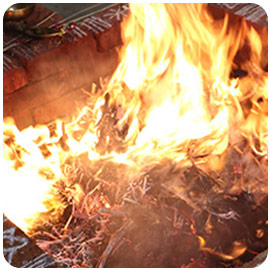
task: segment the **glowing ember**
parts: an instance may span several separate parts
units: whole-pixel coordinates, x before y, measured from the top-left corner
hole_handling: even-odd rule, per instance
[[[229,144],[236,144],[246,139],[256,154],[267,159],[268,133],[267,123],[268,119],[268,85],[267,74],[260,66],[262,47],[259,35],[243,21],[240,29],[228,26],[228,17],[215,23],[208,13],[205,4],[130,4],[131,16],[123,23],[123,35],[124,43],[120,56],[120,63],[108,84],[104,95],[95,99],[95,107],[87,106],[73,122],[63,125],[63,121],[57,120],[54,135],[47,126],[31,127],[20,132],[10,118],[6,119],[4,125],[4,168],[8,177],[5,183],[5,215],[26,232],[34,225],[39,213],[49,211],[52,218],[59,216],[64,208],[64,204],[58,197],[55,185],[69,173],[67,160],[86,153],[89,160],[109,160],[113,162],[126,165],[127,174],[138,173],[144,165],[159,163],[165,158],[175,161],[179,167],[201,164],[204,169],[219,170],[223,167]],[[233,61],[237,52],[243,45],[243,40],[248,40],[251,47],[251,57],[242,67],[250,74],[242,80],[229,77],[234,65]],[[118,146],[109,130],[105,132],[106,116],[109,112],[114,113],[115,123],[107,123],[107,128],[110,124],[118,133]],[[73,186],[70,192],[78,205],[83,201],[85,195],[79,185]],[[111,204],[106,199],[93,203],[94,198],[89,198],[88,204],[102,204],[104,208],[109,209]],[[82,129],[86,115],[92,119],[87,130]],[[243,106],[246,99],[251,100],[251,107],[247,110]],[[243,252],[246,248],[241,244],[236,243],[236,249]],[[199,237],[200,245],[204,246],[204,239]],[[107,109],[114,108],[114,112]]]

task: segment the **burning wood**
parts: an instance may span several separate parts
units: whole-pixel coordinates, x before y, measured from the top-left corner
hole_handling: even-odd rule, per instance
[[[85,194],[80,198],[70,198],[70,204],[63,220],[46,228],[35,228],[36,232],[32,236],[43,249],[51,254],[57,262],[66,264],[67,267],[75,266],[86,267],[119,267],[124,265],[128,267],[175,267],[181,265],[188,266],[192,258],[206,267],[231,267],[240,265],[267,247],[267,196],[257,202],[252,194],[244,190],[237,194],[233,194],[222,187],[208,175],[194,167],[182,171],[178,169],[171,163],[161,163],[146,171],[134,179],[125,176],[126,184],[121,186],[117,166],[109,161],[96,164],[86,162],[83,156],[80,161],[76,160],[72,167],[76,172],[76,179],[68,179],[73,182],[75,191]],[[226,178],[227,186],[231,186],[236,179],[233,173]]]
[[[44,126],[18,131],[12,120],[7,119],[4,128],[4,152],[8,170],[12,175],[10,190],[14,191],[14,186],[21,184],[28,191],[29,199],[27,206],[22,205],[22,216],[18,216],[19,206],[15,208],[7,196],[6,215],[27,232],[43,250],[52,256],[54,260],[69,267],[167,267],[191,266],[195,261],[201,267],[236,267],[242,265],[267,248],[267,164],[268,130],[267,126],[268,82],[262,59],[263,46],[259,34],[243,21],[233,28],[228,22],[228,16],[219,21],[214,21],[203,4],[131,4],[131,14],[125,21],[123,27],[124,44],[121,52],[119,66],[108,82],[102,84],[99,92],[91,97],[89,103],[74,121],[66,123],[58,119],[51,128]],[[250,49],[249,59],[244,62],[234,62],[243,45],[248,42]],[[17,193],[18,199],[25,203],[25,193]],[[38,196],[34,198],[32,190],[36,186]],[[28,213],[23,211],[26,206]]]

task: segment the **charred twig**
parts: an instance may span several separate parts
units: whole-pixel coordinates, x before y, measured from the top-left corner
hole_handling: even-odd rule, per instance
[[[229,210],[228,212],[220,213],[215,212],[210,210],[208,210],[209,213],[216,216],[221,219],[225,219],[228,220],[232,219],[234,220],[238,220],[240,216],[237,212],[233,210]]]
[[[37,244],[43,249],[47,249],[49,246],[58,244],[62,244],[64,240],[65,240],[69,237],[67,236],[61,239],[51,240],[37,240]]]
[[[113,209],[100,208],[99,211],[99,213],[104,214],[113,215],[117,215],[122,216],[127,214],[127,213],[123,211],[111,210]]]
[[[80,208],[81,212],[84,207],[87,211],[88,214],[90,212],[88,208],[87,201],[88,200],[90,196],[92,196],[94,192],[95,192],[100,188],[101,184],[100,183],[94,187],[91,191],[87,193],[83,200],[81,210]]]
[[[112,251],[116,246],[125,234],[129,228],[133,225],[133,221],[131,220],[129,220],[112,236],[108,244],[99,261],[96,267],[101,268],[105,267],[105,265]]]
[[[67,229],[71,222],[73,218],[73,217],[72,213],[69,217],[69,218],[66,223],[63,229],[64,231],[65,233]]]
[[[243,155],[243,151],[236,145],[234,145],[230,144],[233,149],[241,155]]]
[[[178,211],[175,207],[174,209],[173,222],[173,226],[177,229],[179,230],[182,229],[184,222],[184,218],[183,216],[179,216],[178,218]]]
[[[129,202],[133,204],[138,204],[138,202],[129,198],[123,198],[123,200]]]
[[[70,150],[67,144],[66,143],[66,142],[68,138],[68,136],[65,129],[65,124],[66,123],[62,122],[62,127],[61,125],[62,132],[62,136],[59,140],[59,143],[64,151],[68,151]]]
[[[54,240],[59,240],[59,238],[52,234],[46,231],[44,231],[43,234],[49,237]]]
[[[265,171],[262,167],[262,166],[258,160],[252,153],[253,152],[249,151],[250,156],[251,156],[260,169],[264,176],[264,178],[266,178],[267,180],[268,177]]]

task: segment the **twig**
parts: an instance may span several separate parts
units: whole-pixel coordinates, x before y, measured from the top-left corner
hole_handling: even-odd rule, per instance
[[[88,210],[87,203],[88,198],[97,190],[100,188],[101,184],[100,183],[96,185],[95,188],[94,188],[89,192],[87,193],[83,200],[81,209],[80,210],[82,211],[84,207]]]
[[[73,215],[71,214],[63,229],[65,233],[69,225],[70,224],[73,217]]]
[[[96,267],[101,268],[105,267],[105,265],[112,251],[123,237],[129,228],[133,225],[133,221],[131,220],[129,220],[112,236],[108,244],[99,261]]]
[[[111,209],[101,208],[100,210],[99,208],[99,213],[103,214],[114,215],[119,215],[121,216],[127,214],[126,212],[122,211],[113,210]]]
[[[123,198],[123,200],[129,202],[133,204],[136,204],[137,206],[138,202],[137,201],[127,198]]]
[[[261,170],[265,178],[268,179],[268,177],[266,173],[265,172],[265,171],[262,167],[262,166],[255,156],[250,152],[252,151],[249,151],[249,153],[254,160]]]
[[[241,155],[243,155],[243,151],[241,151],[239,147],[236,145],[231,145],[233,149]]]
[[[61,239],[53,240],[38,240],[36,241],[37,245],[43,249],[47,249],[48,246],[57,244],[64,243],[62,242],[68,238],[67,234],[66,236]]]
[[[51,239],[58,240],[60,239],[58,238],[52,234],[46,231],[44,231],[43,234],[51,238]]]

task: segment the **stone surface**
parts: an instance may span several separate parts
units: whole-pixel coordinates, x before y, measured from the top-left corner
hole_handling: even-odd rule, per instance
[[[17,127],[18,127],[19,130],[21,130],[27,127],[31,126],[35,124],[34,121],[31,108],[24,111],[17,111],[13,116],[14,119]]]
[[[43,40],[34,40],[17,32],[4,30],[3,36],[4,44],[4,89],[4,94],[8,94],[13,92],[27,84],[32,75],[27,71],[26,65],[30,60],[34,58],[39,54],[46,52],[50,47],[49,45],[43,42]],[[52,24],[62,19],[58,14],[54,13],[40,4],[36,4],[35,11],[24,21],[30,26],[34,26],[43,21],[39,26],[47,26]],[[10,65],[9,60],[11,57],[18,68],[14,67],[14,65]],[[48,20],[44,21],[47,18]]]
[[[111,26],[103,31],[100,31],[94,34],[97,41],[97,47],[98,51],[105,51],[113,48],[122,44],[121,33],[121,22],[124,16],[125,18],[128,14],[129,9],[128,8],[128,4],[121,4],[110,8],[107,10],[99,13],[98,16],[100,18],[104,21],[109,25],[111,25]]]
[[[29,59],[30,60],[23,59],[24,64],[28,75],[31,81],[35,81],[43,79],[47,77],[60,71],[66,70],[69,66],[74,65],[78,68],[88,62],[92,61],[92,51],[94,47],[95,49],[93,37],[90,35],[85,39],[80,42],[76,41],[71,42],[67,42],[67,37],[65,37],[65,40],[58,38],[51,40],[51,44],[52,48],[45,52],[40,53],[33,58]],[[82,63],[78,61],[83,59]],[[61,43],[60,45],[57,43]]]
[[[42,105],[47,103],[61,96],[65,93],[72,90],[70,87],[71,84],[69,80],[68,74],[65,72],[60,72],[62,73],[57,73],[44,80],[29,84],[20,90],[9,95],[4,97],[3,112],[3,117],[10,116],[14,116],[20,112],[42,106]]]
[[[52,101],[48,103],[33,110],[33,114],[34,122],[40,124],[47,124],[57,119],[57,118],[72,117],[72,116],[80,106],[80,104],[85,103],[86,97],[87,97],[80,89],[66,94],[58,99]]]
[[[114,7],[85,19],[77,24],[72,22],[67,25],[64,25],[66,34],[62,37],[58,37],[35,39],[24,36],[18,37],[13,34],[4,32],[4,47],[12,46],[4,53],[7,55],[12,55],[21,66],[20,73],[24,72],[26,78],[30,81],[35,81],[42,80],[55,73],[65,70],[69,71],[72,78],[75,73],[78,78],[73,80],[73,86],[80,87],[87,82],[88,74],[95,74],[100,71],[95,69],[95,58],[102,57],[99,53],[104,52],[107,57],[106,52],[121,44],[120,27],[122,16],[126,15],[127,9],[127,5],[118,5]],[[42,5],[37,3],[35,10],[30,17],[26,21],[29,25],[33,26],[49,17],[50,18],[41,24],[43,26],[55,25],[59,21],[63,23],[62,19],[59,15],[52,12]],[[4,94],[11,93],[24,85],[17,79],[21,77],[18,70],[13,69],[14,76],[6,76],[4,88]],[[62,26],[60,22],[58,27]],[[12,77],[13,81],[9,82]],[[15,41],[11,42],[15,37]]]
[[[24,67],[23,66],[22,62],[16,57],[11,56],[9,53],[4,53],[3,56],[3,90],[5,95],[11,93],[24,86],[28,83],[28,76]]]
[[[14,267],[23,268],[41,268],[58,267],[58,265],[49,257],[27,236],[23,232],[4,216],[3,219],[4,223],[3,224],[3,242],[4,246],[3,249],[3,253],[4,257],[8,263]]]
[[[121,36],[121,30],[120,23],[117,23],[113,25],[113,26],[101,33],[96,36],[97,44],[97,50],[101,52],[106,51],[122,44]]]

